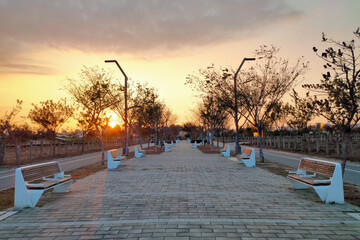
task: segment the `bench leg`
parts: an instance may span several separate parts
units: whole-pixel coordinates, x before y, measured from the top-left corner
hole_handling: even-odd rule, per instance
[[[328,186],[315,186],[313,187],[316,192],[320,198],[324,203],[333,203],[344,204],[344,197],[343,192],[336,192],[335,195],[331,185]]]
[[[290,178],[288,178],[289,182],[290,182],[294,189],[307,189],[310,187],[307,184],[300,182]]]
[[[42,195],[44,191],[45,190],[26,190],[26,193],[19,195],[15,195],[14,206],[16,208],[20,208],[31,207],[31,208],[35,207],[37,203]]]
[[[250,160],[243,160],[243,162],[246,166],[246,167],[250,168],[255,167],[255,163],[253,161],[249,159]]]
[[[124,162],[123,164],[122,161],[113,161],[111,158],[109,161],[108,159],[108,163],[107,166],[108,170],[112,170],[116,169],[119,165],[121,162],[122,164],[123,166]]]
[[[329,189],[329,186],[313,186],[314,189],[320,198],[323,202],[326,202],[327,197]]]
[[[73,181],[74,180],[69,180],[71,181],[68,181],[55,187],[54,186],[54,191],[52,192],[68,192],[68,190],[71,185]]]

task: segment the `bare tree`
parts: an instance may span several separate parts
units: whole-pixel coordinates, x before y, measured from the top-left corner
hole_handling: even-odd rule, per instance
[[[107,73],[104,69],[100,69],[97,67],[84,67],[79,75],[79,79],[68,78],[65,88],[71,95],[73,98],[88,115],[88,119],[95,127],[101,145],[102,155],[102,159],[101,164],[103,165],[105,161],[104,142],[103,144],[102,135],[101,124],[103,121],[105,110],[119,103],[119,94],[120,90],[119,84],[114,84],[112,80],[112,76]]]
[[[15,147],[16,159],[17,165],[20,166],[21,165],[20,146],[16,136],[13,132],[12,127],[13,129],[14,125],[13,121],[15,117],[21,110],[23,101],[21,100],[17,100],[16,106],[10,111],[10,113],[5,112],[4,116],[0,119],[0,135],[1,139],[0,160],[0,165],[3,164],[4,159],[4,155],[5,145],[6,144],[5,139],[5,131],[7,131],[11,139],[14,143]]]
[[[279,49],[273,46],[269,47],[265,46],[261,46],[260,49],[255,51],[256,59],[257,59],[256,66],[246,73],[239,80],[241,86],[239,90],[239,97],[248,114],[243,115],[248,122],[259,131],[259,151],[262,162],[264,162],[263,147],[263,131],[271,113],[275,108],[281,99],[296,83],[300,76],[302,76],[307,68],[307,63],[304,63],[300,57],[292,67],[287,59],[285,60],[276,56],[279,50]]]
[[[207,96],[207,97],[203,99],[201,112],[201,116],[207,124],[209,126],[211,138],[210,140],[211,142],[211,151],[213,151],[213,146],[214,146],[213,142],[216,129],[217,129],[224,125],[228,115],[226,111],[225,111],[221,108],[221,104],[218,100],[218,99],[212,96]]]
[[[290,127],[297,130],[301,132],[305,132],[308,128],[308,126],[311,120],[317,115],[316,113],[309,103],[309,92],[306,93],[306,97],[304,98],[299,97],[298,93],[294,90],[293,89],[293,93],[291,95],[293,99],[294,105],[289,105],[286,109],[282,109],[283,114],[284,113],[288,113],[289,119],[288,117],[287,123]]]
[[[57,102],[52,101],[54,100],[49,100],[39,103],[39,105],[32,104],[33,108],[29,110],[28,117],[29,119],[51,133],[52,137],[55,138],[56,133],[59,129],[69,118],[73,116],[73,113],[75,109],[74,107],[68,104],[66,99],[62,98]]]
[[[342,133],[342,170],[344,174],[346,163],[347,155],[347,144],[350,140],[352,130],[358,123],[360,119],[360,110],[359,106],[360,102],[360,45],[356,45],[355,39],[348,41],[338,41],[328,38],[323,32],[322,37],[322,41],[332,46],[325,49],[322,53],[318,53],[318,50],[315,46],[313,49],[317,56],[324,60],[324,68],[326,72],[322,76],[321,84],[307,84],[302,86],[315,94],[311,100],[311,108],[330,122]],[[360,40],[360,27],[353,33],[357,40]]]

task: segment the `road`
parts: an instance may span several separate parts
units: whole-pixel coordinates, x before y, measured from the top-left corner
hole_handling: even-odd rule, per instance
[[[80,155],[63,158],[57,159],[55,160],[60,162],[61,167],[63,171],[67,171],[79,168],[80,167],[88,165],[102,161],[101,160],[101,152],[94,152],[96,153],[91,153]],[[17,168],[12,168],[10,169],[0,169],[0,190],[8,189],[9,188],[14,187],[15,183],[15,169]],[[129,150],[130,152],[134,151],[134,150],[133,146],[129,146]],[[147,144],[142,145],[147,147]],[[154,144],[150,144],[151,147]]]

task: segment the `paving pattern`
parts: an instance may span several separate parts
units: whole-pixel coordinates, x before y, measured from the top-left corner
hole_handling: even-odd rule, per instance
[[[113,171],[104,170],[80,180],[73,184],[68,193],[52,193],[44,197],[47,202],[43,207],[22,210],[0,222],[0,239],[164,239],[328,239],[360,239],[360,221],[346,213],[357,212],[360,208],[348,204],[340,205],[325,204],[314,200],[315,193],[309,191],[305,194],[292,190],[286,178],[275,175],[259,168],[250,169],[224,158],[219,154],[202,154],[198,149],[192,149],[190,144],[183,142],[172,148],[172,152],[159,155],[149,155],[139,159],[129,159],[125,166]]]

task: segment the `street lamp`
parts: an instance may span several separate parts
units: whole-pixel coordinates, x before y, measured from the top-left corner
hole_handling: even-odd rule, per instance
[[[235,108],[235,121],[236,131],[235,148],[236,154],[242,153],[241,152],[241,148],[239,144],[238,133],[238,120],[239,122],[238,115],[237,97],[237,86],[236,82],[237,76],[239,72],[245,61],[253,61],[256,59],[254,58],[244,58],[241,63],[235,74],[234,79],[234,90]]]
[[[127,102],[127,84],[128,78],[127,76],[121,67],[116,60],[105,60],[105,63],[115,63],[118,67],[124,76],[125,78],[124,94],[125,96],[125,135],[124,139],[125,145],[125,153],[123,149],[123,154],[128,155],[128,135],[127,126],[128,128],[127,119],[127,113],[128,109]]]

